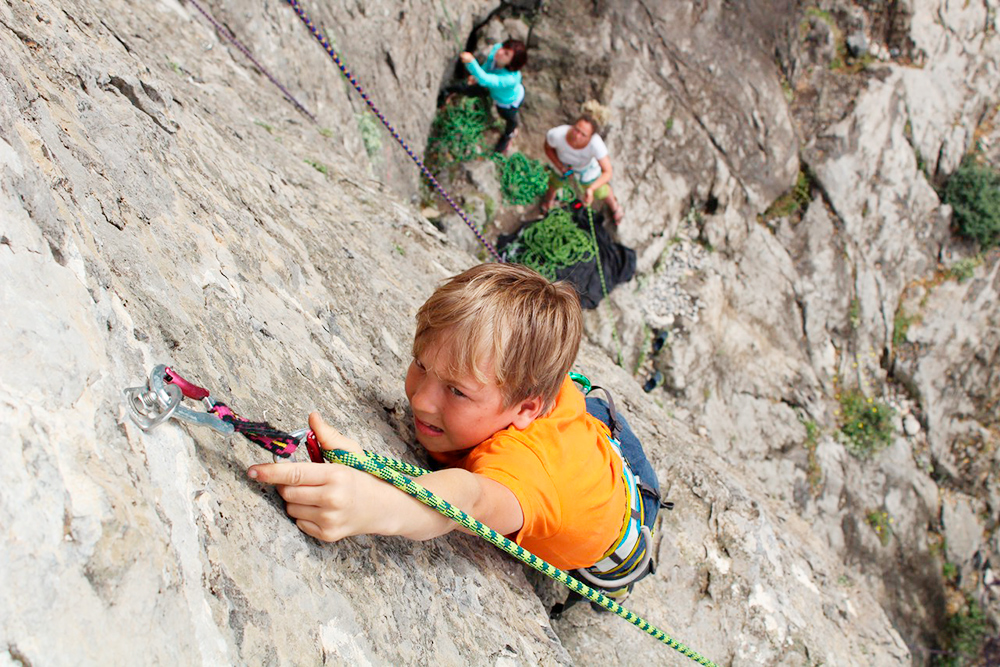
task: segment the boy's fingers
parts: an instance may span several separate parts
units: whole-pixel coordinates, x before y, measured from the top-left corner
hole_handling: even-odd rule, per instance
[[[310,536],[320,540],[324,540],[322,531],[317,524],[307,520],[299,519],[296,522],[297,527],[305,533]]]
[[[279,493],[286,503],[293,504],[319,506],[323,497],[323,486],[298,486],[280,485],[276,487]]]
[[[250,478],[265,483],[278,485],[297,486],[317,486],[325,483],[329,480],[328,470],[323,466],[310,463],[271,463],[251,466],[247,473]]]

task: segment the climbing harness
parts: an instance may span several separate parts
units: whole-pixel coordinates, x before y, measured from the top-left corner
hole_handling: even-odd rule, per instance
[[[314,37],[322,46],[346,79],[359,94],[368,107],[372,111],[420,170],[422,174],[434,187],[455,211],[475,235],[479,241],[498,261],[502,262],[499,253],[485,238],[476,227],[474,223],[439,182],[393,126],[375,105],[342,60],[329,41],[318,29],[297,0],[286,0]]]
[[[656,515],[646,517],[644,496],[654,501],[660,508],[673,509],[673,503],[663,500],[655,485],[651,485],[632,469],[632,464],[623,453],[620,439],[625,427],[619,418],[612,395],[606,388],[592,385],[589,379],[580,374],[570,372],[571,379],[579,384],[586,397],[594,391],[602,391],[607,412],[606,424],[610,432],[609,442],[623,463],[623,477],[629,496],[629,515],[615,544],[596,564],[588,568],[576,570],[576,574],[593,586],[601,588],[610,597],[623,598],[630,592],[633,584],[649,574],[655,573],[655,564],[652,558],[652,525]],[[565,603],[554,606],[551,615],[555,618],[583,597],[571,594]]]
[[[174,370],[164,365],[158,365],[152,371],[146,386],[124,389],[129,415],[142,430],[147,431],[172,418],[210,427],[224,434],[238,432],[275,455],[286,458],[304,443],[313,462],[326,461],[346,465],[382,479],[531,567],[567,587],[570,591],[619,616],[646,633],[701,665],[716,667],[714,663],[622,606],[603,593],[583,583],[566,572],[551,565],[411,480],[408,476],[418,477],[429,472],[423,468],[366,451],[360,455],[340,450],[322,450],[312,432],[307,429],[286,433],[275,429],[265,422],[250,422],[239,418],[223,403],[212,398],[209,391],[187,381]],[[184,397],[203,401],[209,412],[201,413],[180,405]]]
[[[265,67],[258,62],[246,46],[239,41],[232,32],[222,25],[206,10],[195,0],[189,0],[195,9],[221,34],[233,44],[271,83],[275,85],[292,104],[315,123],[317,122],[316,117],[289,92],[278,80],[273,77]]]

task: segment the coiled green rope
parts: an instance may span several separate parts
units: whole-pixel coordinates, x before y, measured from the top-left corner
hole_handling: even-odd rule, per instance
[[[373,475],[389,483],[422,503],[456,522],[522,562],[631,623],[646,633],[701,665],[716,667],[714,662],[691,649],[598,591],[577,580],[564,571],[551,565],[411,480],[404,475],[418,476],[429,472],[419,467],[366,451],[361,456],[341,450],[323,450],[323,456],[329,462],[340,463]]]
[[[548,169],[541,161],[529,158],[517,151],[509,157],[499,154],[494,154],[492,158],[499,171],[499,177],[504,202],[511,205],[524,205],[531,204],[538,200],[548,190],[549,176]]]
[[[434,119],[428,144],[429,161],[438,169],[460,162],[482,157],[486,152],[484,133],[496,124],[491,119],[486,102],[480,97],[464,97],[456,104],[447,106],[440,111]]]
[[[551,281],[555,281],[559,270],[583,262],[591,261],[595,254],[595,245],[585,232],[574,223],[569,212],[561,208],[553,208],[544,219],[524,229],[516,241],[511,244],[511,250],[508,254],[510,260],[533,269]]]

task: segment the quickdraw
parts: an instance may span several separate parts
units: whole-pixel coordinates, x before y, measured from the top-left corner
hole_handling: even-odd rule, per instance
[[[237,432],[274,455],[275,459],[288,458],[302,445],[310,446],[308,441],[312,431],[302,429],[289,433],[275,428],[266,422],[254,422],[240,418],[226,403],[213,399],[209,391],[186,380],[170,367],[159,364],[151,371],[147,386],[124,389],[126,404],[132,419],[142,430],[147,431],[169,419],[174,418],[196,425],[209,427],[225,435],[230,435]],[[205,413],[196,411],[181,405],[184,398],[202,401],[206,409]],[[314,436],[315,457],[310,450],[310,457],[315,461],[322,461]]]
[[[265,422],[249,422],[238,417],[225,404],[213,399],[208,390],[188,382],[175,371],[164,365],[158,365],[151,372],[147,386],[124,389],[130,417],[146,432],[173,417],[197,425],[208,426],[223,434],[239,432],[255,443],[273,453],[276,459],[290,457],[299,446],[305,445],[312,461],[339,463],[373,475],[391,484],[420,502],[461,525],[525,564],[566,586],[571,591],[615,614],[700,665],[716,667],[715,663],[678,641],[605,595],[531,553],[410,479],[430,472],[420,467],[366,451],[361,456],[341,450],[321,450],[312,431],[304,429],[288,433],[275,429]],[[208,412],[193,411],[180,404],[184,397],[204,402]],[[574,373],[571,378],[589,387],[590,383],[585,376]]]

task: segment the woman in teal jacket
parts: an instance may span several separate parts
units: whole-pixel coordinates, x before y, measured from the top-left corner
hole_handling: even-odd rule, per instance
[[[499,153],[504,152],[515,134],[518,125],[517,114],[526,94],[521,79],[521,69],[527,61],[527,48],[523,42],[516,40],[508,40],[500,44],[495,44],[491,49],[482,67],[470,52],[461,52],[460,57],[470,75],[467,83],[454,84],[445,88],[441,98],[450,93],[480,96],[489,95],[495,104],[499,115],[505,120],[504,132],[494,150]]]

